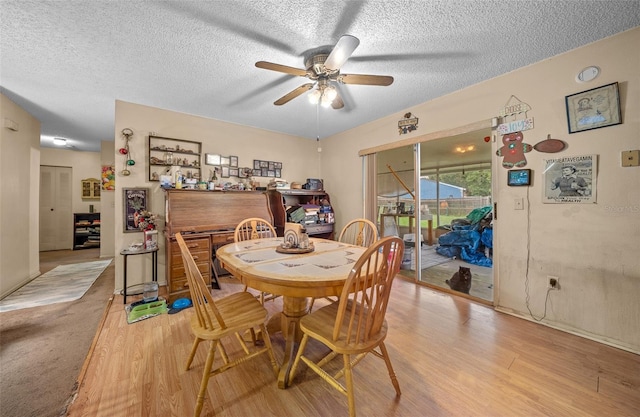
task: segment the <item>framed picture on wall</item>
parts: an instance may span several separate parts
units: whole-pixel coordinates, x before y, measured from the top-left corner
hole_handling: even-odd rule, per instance
[[[570,156],[544,160],[543,173],[543,203],[561,204],[566,203],[586,203],[591,204],[596,203],[596,195],[597,189],[596,185],[597,175],[597,155],[581,155],[579,156]]]
[[[205,154],[205,164],[208,165],[212,165],[217,166],[221,165],[221,156],[218,154]]]
[[[620,103],[618,87],[618,82],[606,85],[574,94],[565,97],[569,134],[573,133],[620,124],[622,123],[621,118]]]
[[[123,188],[124,208],[124,233],[139,232],[141,231],[138,225],[138,219],[142,211],[149,211],[149,188]]]

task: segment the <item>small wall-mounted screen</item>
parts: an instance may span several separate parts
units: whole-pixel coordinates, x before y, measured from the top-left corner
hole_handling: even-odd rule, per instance
[[[519,170],[508,170],[508,186],[527,186],[531,184],[531,169],[521,169]]]

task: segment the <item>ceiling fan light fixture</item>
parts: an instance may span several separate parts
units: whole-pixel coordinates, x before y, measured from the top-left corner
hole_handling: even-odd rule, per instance
[[[61,146],[65,146],[67,142],[66,143],[66,139],[57,137],[54,137],[53,142],[54,145]]]
[[[312,104],[316,104],[319,102],[322,95],[323,94],[319,91],[321,90],[316,89],[309,94],[309,102]]]
[[[328,86],[325,90],[324,92],[324,96],[328,98],[331,103],[335,98],[336,98],[337,94],[336,88],[332,86]]]
[[[330,107],[333,100],[327,94],[323,94],[321,100],[321,106],[326,108]]]

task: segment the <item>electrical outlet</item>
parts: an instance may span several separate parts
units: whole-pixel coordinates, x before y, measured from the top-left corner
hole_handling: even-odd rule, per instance
[[[523,198],[515,198],[514,201],[514,209],[517,210],[523,210],[524,208]]]
[[[558,290],[560,289],[559,278],[554,276],[548,276],[548,288],[554,290]]]

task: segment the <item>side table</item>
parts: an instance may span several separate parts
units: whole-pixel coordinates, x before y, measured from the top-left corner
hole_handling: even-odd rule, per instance
[[[157,282],[157,259],[158,247],[151,249],[147,249],[135,250],[125,249],[120,251],[120,254],[124,256],[124,274],[123,297],[123,301],[126,305],[127,291],[127,260],[128,256],[133,255],[139,255],[151,253],[152,257],[152,280]]]

